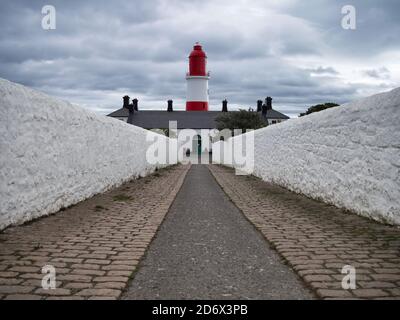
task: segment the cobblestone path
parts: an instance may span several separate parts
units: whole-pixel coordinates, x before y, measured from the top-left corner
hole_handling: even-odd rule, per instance
[[[378,223],[323,203],[302,196],[250,176],[236,176],[232,169],[214,165],[184,166],[180,165],[161,170],[147,177],[124,184],[120,187],[82,202],[48,217],[44,217],[21,226],[11,227],[0,233],[0,299],[218,299],[298,299],[323,298],[345,298],[400,299],[400,229]],[[41,284],[44,275],[41,271],[44,264],[56,267],[57,290],[43,290]],[[356,290],[342,290],[341,283],[344,275],[340,272],[345,265],[356,267]]]
[[[288,263],[317,294],[320,298],[365,298],[388,299],[395,298],[400,299],[400,229],[375,222],[344,211],[335,207],[307,198],[250,176],[236,176],[232,169],[210,164],[209,168],[226,193],[236,205],[264,236]],[[341,283],[344,276],[341,272],[343,265],[350,265],[356,268],[356,290],[342,290]]]
[[[98,195],[56,214],[20,226],[8,228],[0,234],[0,299],[115,299],[119,297],[157,230],[182,184],[189,166],[174,166],[157,172],[149,176],[127,183],[109,192]],[[57,290],[43,290],[41,284],[43,276],[42,267],[48,264],[56,268]]]

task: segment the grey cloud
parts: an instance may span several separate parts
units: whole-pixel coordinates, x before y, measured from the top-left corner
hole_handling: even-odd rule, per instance
[[[390,77],[390,72],[386,67],[382,67],[378,69],[374,69],[364,70],[363,73],[364,74],[372,78],[381,79],[389,79]]]
[[[400,25],[398,21],[398,14],[400,11],[400,2],[397,0],[384,0],[380,1],[370,0],[341,0],[337,1],[323,0],[309,0],[307,1],[298,1],[286,11],[294,15],[303,19],[313,24],[324,33],[324,41],[328,46],[329,50],[345,55],[370,56],[381,53],[384,50],[400,49]],[[341,26],[342,17],[341,8],[346,5],[352,5],[356,8],[357,26],[356,30],[344,30]]]
[[[326,75],[337,75],[340,73],[332,67],[325,67],[319,66],[319,67],[312,69],[308,69],[306,70],[313,74]]]
[[[399,6],[397,1],[345,1],[347,5],[354,2],[359,10],[359,24],[356,33],[347,32],[340,28],[340,7],[344,1],[291,1],[286,5],[270,6],[263,2],[249,4],[217,3],[210,1],[94,1],[51,1],[57,11],[57,30],[45,31],[41,29],[41,8],[47,1],[17,1],[0,2],[0,76],[45,91],[102,113],[107,113],[119,106],[122,94],[140,97],[140,104],[145,108],[165,107],[165,101],[171,97],[176,103],[176,108],[183,108],[185,97],[185,76],[188,55],[194,42],[200,40],[208,54],[211,73],[210,96],[212,108],[219,109],[222,98],[227,98],[233,107],[254,106],[256,100],[271,94],[277,106],[294,116],[311,104],[329,101],[341,103],[359,97],[366,86],[360,83],[350,84],[339,79],[331,57],[325,61],[316,63],[314,67],[293,63],[297,57],[324,60],[326,54],[342,59],[375,55],[398,48],[400,31],[395,13]],[[385,73],[374,64],[365,72],[365,76],[385,79]],[[367,90],[382,90],[382,82]],[[313,78],[310,73],[328,77]],[[229,4],[238,8],[230,9]]]

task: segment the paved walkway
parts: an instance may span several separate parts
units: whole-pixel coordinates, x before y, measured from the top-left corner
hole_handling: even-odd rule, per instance
[[[57,213],[17,227],[11,227],[0,233],[0,299],[135,299],[139,298],[180,299],[311,299],[315,296],[304,285],[311,289],[321,298],[400,298],[400,229],[383,225],[261,181],[253,177],[235,176],[233,170],[219,166],[196,165],[191,167],[180,165],[161,170],[147,177],[127,183],[111,191],[94,197]],[[42,290],[42,267],[49,264],[56,268],[57,290]],[[341,284],[343,277],[341,271],[344,264],[356,267],[356,290],[343,290]]]
[[[274,250],[270,249],[264,238],[232,203],[219,186],[205,165],[193,165],[167,216],[140,265],[136,274],[124,295],[123,299],[309,299],[314,295],[308,291],[292,270],[285,265]]]
[[[189,166],[175,166],[157,172],[145,178],[135,180],[111,191],[94,197],[56,214],[16,227],[9,228],[0,234],[0,299],[115,299],[119,297],[128,280],[152,239],[180,188]],[[56,269],[57,290],[43,290],[41,286],[42,268],[45,264],[53,265]]]
[[[394,298],[400,299],[400,228],[386,226],[344,211],[321,202],[315,201],[252,177],[240,176],[235,176],[233,170],[211,164],[210,169],[217,180],[231,199],[243,212],[247,217],[264,235],[280,254],[317,293],[320,298],[375,298],[379,299]],[[344,265],[350,265],[356,267],[356,290],[342,290],[341,283],[344,275],[340,273]]]

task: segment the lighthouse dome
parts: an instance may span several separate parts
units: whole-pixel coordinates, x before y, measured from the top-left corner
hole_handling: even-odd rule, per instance
[[[202,49],[202,47],[197,41],[194,46],[192,51],[189,56],[189,75],[194,76],[206,76],[206,61],[207,57],[205,52]]]
[[[196,42],[191,53],[190,54],[189,58],[194,57],[202,57],[207,58],[206,54],[202,49],[202,47],[200,43],[198,42]]]

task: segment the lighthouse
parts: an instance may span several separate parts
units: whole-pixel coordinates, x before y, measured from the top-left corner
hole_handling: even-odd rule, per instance
[[[206,71],[206,62],[207,58],[206,53],[202,49],[202,47],[197,41],[194,46],[192,51],[189,56],[189,71],[186,75],[187,86],[187,90],[186,111],[208,111],[208,100],[209,102],[208,88],[209,72]]]

